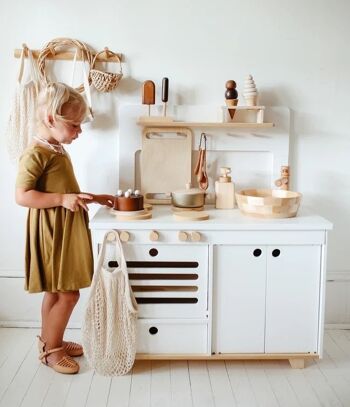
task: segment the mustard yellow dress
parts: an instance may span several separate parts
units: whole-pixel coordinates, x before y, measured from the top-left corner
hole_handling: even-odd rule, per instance
[[[93,272],[93,261],[91,237],[88,225],[88,217],[86,211],[81,207],[76,213],[62,207],[43,209],[29,208],[27,222],[25,267],[25,289],[32,293],[45,291],[49,292],[70,291],[90,286]],[[80,189],[75,177],[71,161],[68,154],[61,154],[39,145],[34,145],[27,148],[20,160],[16,186],[48,193],[79,193]]]

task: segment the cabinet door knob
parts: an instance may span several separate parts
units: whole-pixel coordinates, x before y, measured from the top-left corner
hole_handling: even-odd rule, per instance
[[[156,231],[151,231],[149,237],[151,241],[158,241],[159,237],[159,233]]]
[[[262,250],[258,248],[254,250],[253,253],[254,256],[257,257],[261,256],[262,252]]]
[[[111,242],[115,241],[116,237],[114,233],[113,232],[109,232],[107,236],[107,241]]]
[[[152,335],[154,335],[158,333],[158,328],[153,326],[149,328],[149,333]]]
[[[149,251],[150,256],[153,257],[154,257],[158,255],[158,250],[155,248],[151,248]]]
[[[188,234],[186,232],[182,231],[181,230],[178,234],[178,239],[181,241],[187,241],[188,237]]]
[[[191,240],[195,242],[197,242],[201,240],[201,234],[199,232],[195,231],[194,231],[192,232],[191,233]]]
[[[127,231],[124,231],[120,232],[120,240],[123,242],[128,242],[130,237],[129,233]]]
[[[280,254],[280,250],[278,249],[274,249],[272,252],[272,256],[274,257],[278,257]]]

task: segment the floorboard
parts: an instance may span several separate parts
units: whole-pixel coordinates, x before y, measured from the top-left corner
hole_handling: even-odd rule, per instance
[[[322,359],[308,360],[305,369],[292,369],[287,361],[183,361],[179,360],[167,361],[137,361],[129,374],[118,377],[107,377],[99,375],[92,370],[84,357],[77,358],[80,365],[80,372],[76,375],[60,375],[38,361],[37,339],[38,329],[12,328],[0,328],[0,407],[115,407],[287,407],[350,406],[350,332],[346,330],[326,330],[324,338],[324,354]],[[65,338],[80,342],[80,331],[70,329]]]

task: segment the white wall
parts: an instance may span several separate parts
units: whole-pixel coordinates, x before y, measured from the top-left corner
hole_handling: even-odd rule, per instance
[[[97,3],[88,1],[0,0],[0,68],[1,76],[0,135],[4,133],[11,97],[14,89],[18,60],[13,58],[13,50],[25,42],[29,47],[39,49],[51,38],[64,36],[81,39],[96,49],[106,46],[125,55],[124,71],[125,77],[117,91],[110,95],[93,93],[96,119],[92,126],[87,125],[83,136],[71,148],[77,175],[83,190],[99,193],[114,193],[117,187],[117,107],[124,103],[140,101],[140,84],[147,79],[152,79],[159,85],[163,76],[169,76],[171,86],[170,103],[203,104],[222,105],[224,86],[226,79],[235,79],[241,89],[245,74],[253,74],[260,92],[262,104],[290,106],[292,114],[291,139],[291,160],[292,188],[304,194],[304,205],[313,206],[317,212],[334,222],[334,231],[330,234],[328,272],[350,272],[350,260],[348,254],[348,231],[350,227],[350,137],[348,123],[348,99],[350,92],[350,52],[348,52],[350,4],[347,0],[297,0],[293,1],[281,0],[215,0],[179,0],[172,2],[157,0],[101,0]],[[0,150],[0,277],[19,277],[23,275],[23,259],[24,229],[26,210],[15,205],[14,196],[15,169],[8,160],[3,136]],[[59,80],[69,79],[70,62],[62,62],[55,71]],[[17,279],[14,297],[18,301],[27,301],[21,294],[22,279]],[[7,292],[6,278],[0,278],[1,287]]]

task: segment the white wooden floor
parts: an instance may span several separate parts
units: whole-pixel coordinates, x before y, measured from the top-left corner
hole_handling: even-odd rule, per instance
[[[324,359],[320,361],[308,361],[305,370],[291,369],[287,361],[243,361],[224,361],[201,362],[171,361],[137,362],[131,374],[121,377],[110,378],[97,375],[86,365],[84,358],[80,358],[81,371],[78,375],[70,376],[57,374],[39,362],[37,356],[36,329],[0,328],[0,407],[28,406],[33,407],[46,406],[53,407],[57,406],[130,407],[138,406],[143,407],[151,406],[168,407],[244,406],[248,407],[261,406],[271,407],[278,406],[350,406],[350,331],[342,330],[328,330],[325,336],[325,351]],[[71,330],[66,336],[70,339],[79,339],[79,330]]]

